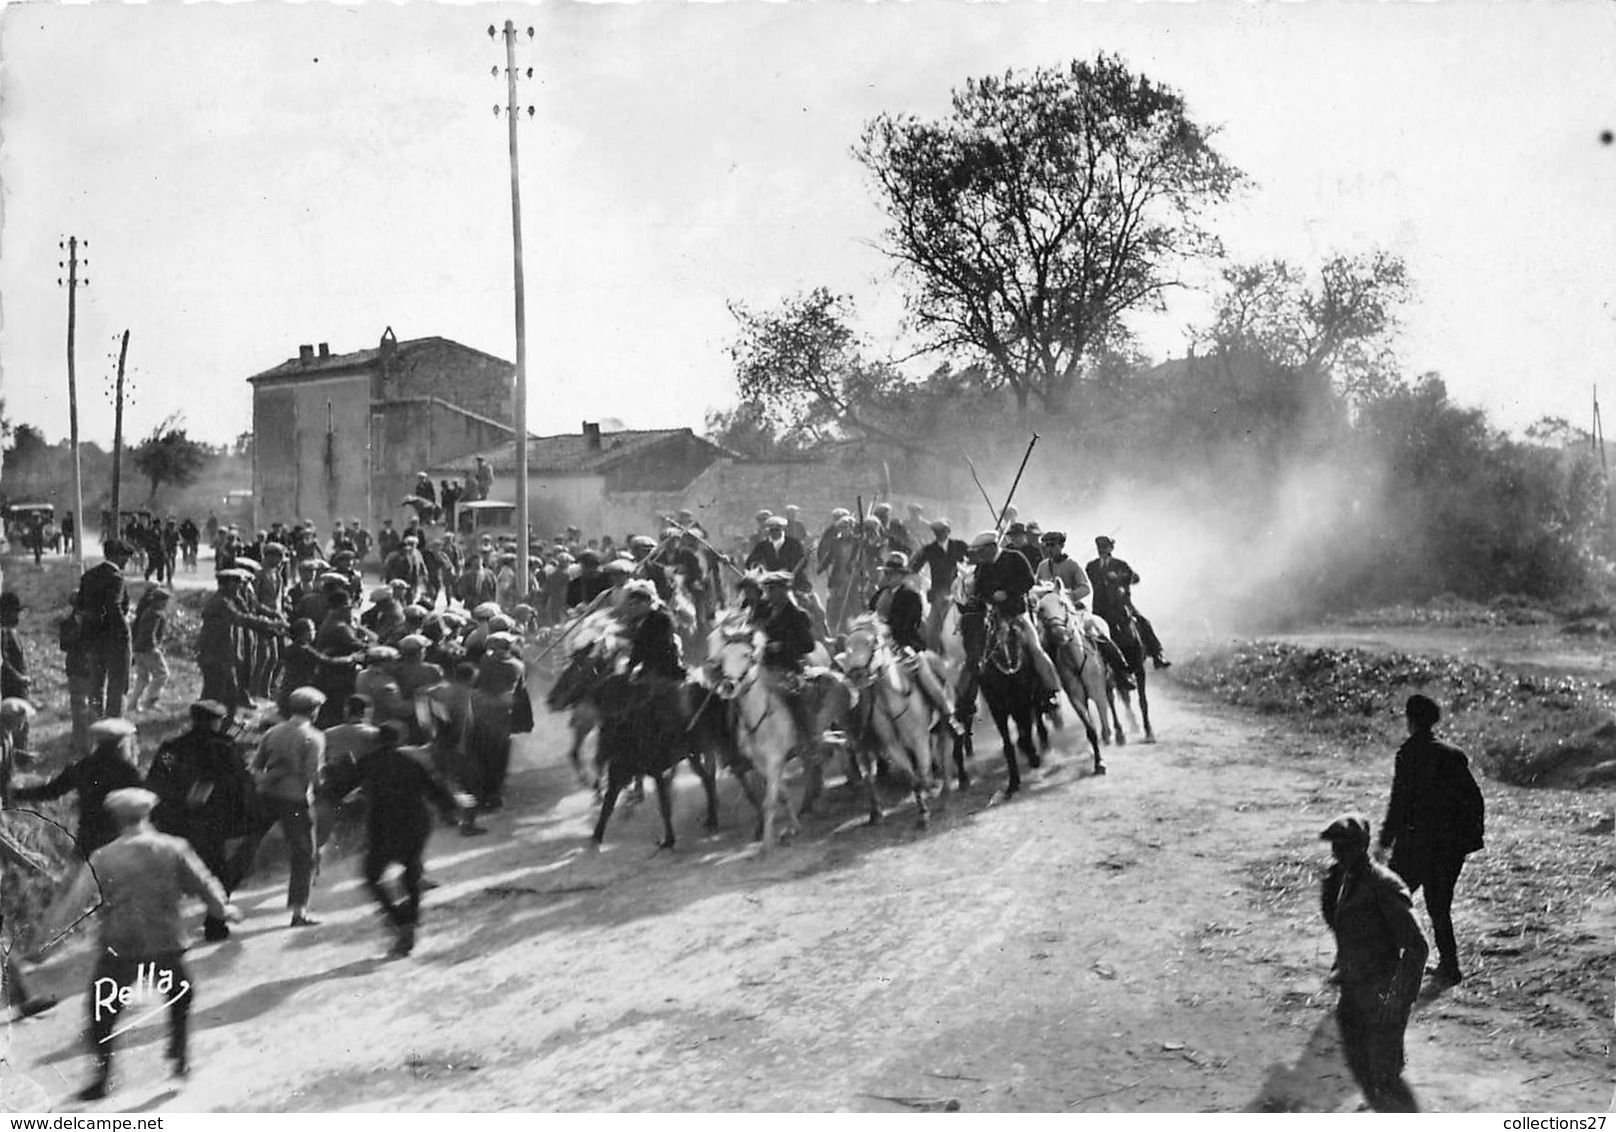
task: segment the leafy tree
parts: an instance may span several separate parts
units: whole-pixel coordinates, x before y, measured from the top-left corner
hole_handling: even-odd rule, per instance
[[[40,464],[50,450],[42,432],[38,427],[28,423],[16,425],[9,438],[10,444],[4,454],[3,470],[6,476],[16,476],[23,475]]]
[[[1259,356],[1306,379],[1329,379],[1341,393],[1359,403],[1388,393],[1398,382],[1396,358],[1391,346],[1396,333],[1398,310],[1412,295],[1403,259],[1383,251],[1357,256],[1334,255],[1323,263],[1316,285],[1300,270],[1281,260],[1227,267],[1223,273],[1225,287],[1208,337],[1214,353]]]
[[[180,414],[174,414],[163,421],[133,450],[132,461],[136,469],[152,484],[147,506],[154,506],[158,491],[165,484],[182,488],[194,482],[210,457],[207,446],[188,437]]]
[[[990,381],[1009,387],[1023,412],[1033,400],[1052,413],[1067,410],[1091,348],[1130,311],[1159,308],[1178,258],[1217,253],[1217,240],[1198,222],[1205,205],[1228,198],[1241,175],[1209,145],[1213,132],[1190,120],[1180,94],[1128,69],[1121,59],[1103,54],[1092,62],[971,80],[953,94],[951,116],[935,122],[884,114],[869,122],[853,154],[873,177],[890,224],[885,247],[910,285],[910,317],[933,348],[966,350],[987,360]]]
[[[739,325],[739,335],[728,349],[736,370],[738,390],[752,426],[767,429],[779,444],[801,449],[840,437],[853,436],[878,439],[909,449],[914,442],[881,416],[881,405],[905,380],[891,364],[867,360],[849,323],[852,314],[851,299],[821,287],[787,298],[777,309],[757,312],[737,302],[728,307]]]

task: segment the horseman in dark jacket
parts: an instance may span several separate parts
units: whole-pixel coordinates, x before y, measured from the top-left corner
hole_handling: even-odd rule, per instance
[[[1027,596],[1033,587],[1035,579],[1027,559],[1018,551],[1001,551],[997,533],[989,531],[978,534],[971,542],[970,555],[976,566],[974,578],[975,604],[984,609],[991,608],[1004,620],[1016,623],[1019,627],[1025,653],[1033,664],[1044,686],[1045,694],[1044,711],[1054,709],[1061,686],[1052,662],[1042,647],[1040,636],[1028,611]]]
[[[229,710],[217,701],[202,700],[190,707],[191,730],[161,744],[146,775],[145,786],[160,799],[151,819],[160,831],[186,839],[203,863],[229,893],[237,879],[229,874],[226,841],[252,834],[260,820],[255,784],[233,741],[223,729]],[[230,937],[225,920],[209,915],[204,921],[204,938],[213,941]]]
[[[814,590],[808,571],[809,557],[804,543],[786,533],[790,522],[782,516],[773,516],[764,521],[765,537],[757,542],[745,562],[747,569],[761,570],[766,573],[782,571],[791,575],[791,587],[798,601],[809,615],[812,627],[819,632],[828,632],[825,620],[825,613]]]
[[[763,662],[766,667],[780,673],[801,675],[806,657],[815,649],[811,618],[806,611],[797,606],[791,595],[792,576],[783,570],[764,575],[762,581],[763,604],[759,623],[767,640]]]
[[[618,612],[628,629],[630,642],[629,667],[631,675],[677,682],[685,680],[686,672],[682,659],[682,649],[671,617],[658,599],[654,584],[647,579],[636,579],[625,584],[622,606]]]
[[[1128,563],[1111,555],[1115,542],[1111,537],[1101,535],[1095,539],[1099,556],[1088,563],[1085,568],[1093,588],[1094,611],[1111,626],[1113,634],[1120,634],[1130,615],[1136,624],[1141,643],[1157,669],[1169,668],[1171,663],[1164,658],[1162,646],[1150,622],[1137,610],[1131,599],[1131,586],[1140,582],[1140,577]]]
[[[1380,834],[1380,847],[1390,851],[1390,865],[1412,892],[1424,886],[1426,905],[1439,955],[1437,977],[1455,985],[1462,980],[1451,914],[1455,886],[1467,855],[1483,848],[1485,804],[1463,751],[1437,739],[1432,732],[1441,715],[1439,706],[1425,695],[1411,695],[1405,708],[1409,737],[1397,752],[1390,801]]]

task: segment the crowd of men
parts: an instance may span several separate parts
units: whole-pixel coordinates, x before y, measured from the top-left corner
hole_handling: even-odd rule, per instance
[[[466,837],[485,833],[476,816],[501,808],[512,735],[533,727],[521,641],[605,607],[623,620],[632,672],[665,681],[684,677],[682,640],[693,642],[721,605],[745,608],[768,642],[762,663],[777,671],[800,672],[807,655],[864,611],[879,616],[902,653],[940,652],[951,612],[957,614],[968,665],[988,611],[1023,625],[1022,641],[1052,703],[1059,686],[1027,600],[1036,585],[1054,587],[1079,611],[1092,602],[1095,643],[1126,687],[1128,665],[1106,630],[1134,626],[1147,656],[1165,668],[1160,642],[1131,599],[1140,577],[1103,535],[1085,566],[1066,554],[1066,536],[1009,513],[1005,527],[958,540],[949,521],[912,508],[906,523],[880,502],[862,522],[839,509],[815,536],[794,507],[756,513],[754,535],[724,554],[688,510],[667,518],[660,534],[589,538],[569,527],[536,554],[526,602],[515,582],[513,548],[427,530],[428,509],[396,532],[388,521],[373,539],[358,521],[336,523],[325,539],[308,523],[272,524],[248,540],[236,526],[153,521],[136,529],[173,577],[172,547],[193,569],[200,536],[214,543],[216,588],[203,605],[196,657],[204,683],[188,729],[144,758],[128,716],[158,706],[168,677],[165,569],[151,570],[132,613],[124,575],[136,549],[123,537],[106,541],[103,561],[86,572],[60,630],[76,737],[84,756],[47,781],[12,788],[12,751],[28,747],[29,678],[14,638],[19,602],[0,597],[6,680],[0,690],[0,791],[5,802],[77,796],[79,849],[101,883],[133,891],[161,913],[133,925],[115,910],[105,918],[96,978],[128,981],[148,967],[184,979],[181,897],[205,902],[204,938],[225,940],[237,915],[228,897],[250,875],[261,840],[278,825],[287,843],[289,925],[309,928],[317,854],[357,792],[367,801],[365,879],[393,933],[392,956],[412,952],[424,883],[422,859],[437,811]],[[1425,952],[1404,885],[1425,888],[1447,981],[1461,979],[1449,909],[1463,857],[1481,846],[1481,802],[1461,753],[1434,740],[1435,704],[1415,696],[1381,843],[1393,852],[1391,872],[1368,858],[1369,823],[1349,816],[1324,831],[1338,861],[1325,884],[1324,914],[1341,941],[1341,1028],[1349,1064],[1376,1108],[1414,1104],[1401,1078],[1402,1032]],[[968,729],[975,702],[951,703],[930,665],[912,667],[948,727]],[[169,1052],[177,1075],[187,1073],[186,1005],[173,1008]],[[94,1100],[110,1088],[112,1041],[96,1041],[96,1075],[81,1095]],[[8,997],[25,1014],[50,1005],[27,994],[23,971],[8,962]],[[10,839],[0,837],[9,864],[37,867]],[[107,1039],[117,1019],[96,1015],[90,1032]],[[392,865],[401,866],[400,890],[384,881]],[[1443,823],[1460,798],[1467,817]]]

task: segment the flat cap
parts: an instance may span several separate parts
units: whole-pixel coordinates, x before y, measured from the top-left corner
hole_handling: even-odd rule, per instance
[[[763,574],[759,580],[762,586],[786,586],[791,584],[794,576],[788,571],[779,570]]]
[[[257,574],[262,570],[262,566],[260,562],[249,557],[243,556],[239,556],[234,559],[234,568],[250,571],[253,574]]]
[[[649,536],[641,535],[635,535],[629,541],[629,545],[633,547],[649,549],[654,549],[656,545],[656,541]]]
[[[634,597],[643,598],[649,601],[655,602],[658,596],[654,584],[646,579],[635,579],[627,583],[624,588],[624,597]]]
[[[366,649],[365,654],[366,661],[372,663],[390,662],[398,659],[400,655],[399,650],[391,646],[385,645],[375,645]]]
[[[943,530],[953,530],[950,521],[946,518],[938,518],[930,521],[929,525],[934,531]]]
[[[495,602],[490,601],[481,603],[474,607],[472,611],[472,618],[478,620],[487,620],[499,615],[502,611],[500,606]]]
[[[489,648],[503,651],[511,648],[515,642],[514,636],[507,632],[499,631],[490,633],[486,639],[486,643]]]
[[[1371,833],[1369,822],[1358,813],[1349,813],[1337,817],[1319,835],[1321,839],[1332,842],[1342,841],[1366,846],[1370,843]]]
[[[27,700],[17,697],[8,697],[0,701],[0,721],[12,723],[31,719],[35,713],[35,709]]]
[[[882,570],[901,572],[905,573],[909,572],[909,567],[907,555],[899,551],[893,551],[886,556],[882,564]]]
[[[1115,546],[1115,540],[1108,536],[1102,535],[1096,537],[1094,541],[1097,547],[1102,548]]]
[[[422,653],[428,646],[430,642],[425,636],[418,634],[410,634],[401,638],[396,645],[400,656],[413,656]]]
[[[783,530],[788,526],[788,521],[782,516],[772,516],[764,521],[764,526],[769,529],[778,529]]]
[[[189,709],[190,718],[196,722],[205,722],[222,719],[229,715],[229,710],[222,704],[215,700],[207,699],[193,702]]]
[[[976,549],[990,545],[997,545],[999,538],[998,533],[993,531],[982,531],[972,538],[969,545],[971,549]]]
[[[492,633],[510,633],[514,628],[514,620],[501,612],[488,619],[488,630]]]
[[[378,602],[392,599],[393,595],[392,587],[383,585],[379,587],[373,588],[368,595],[370,601],[374,602]]]
[[[313,715],[325,704],[327,696],[318,689],[310,686],[302,686],[289,693],[287,697],[287,707],[294,713]]]
[[[147,816],[155,807],[159,800],[157,795],[151,791],[140,787],[125,787],[110,792],[105,796],[103,804],[107,811],[121,818],[127,819]]]
[[[137,731],[135,724],[125,719],[114,717],[110,717],[95,722],[88,729],[89,737],[94,744],[114,741],[135,735]]]

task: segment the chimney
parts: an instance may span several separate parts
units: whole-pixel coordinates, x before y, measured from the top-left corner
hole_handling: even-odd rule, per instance
[[[311,364],[314,359],[314,346],[310,344],[304,344],[299,346],[299,360],[300,364],[306,366]]]
[[[585,421],[582,426],[587,451],[600,451],[602,447],[601,432],[599,423],[593,423]]]
[[[321,342],[318,347],[318,355],[320,359],[326,359],[330,357],[329,343]]]

